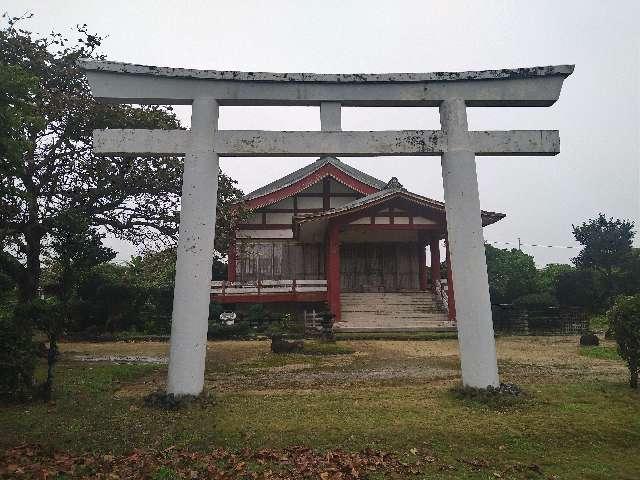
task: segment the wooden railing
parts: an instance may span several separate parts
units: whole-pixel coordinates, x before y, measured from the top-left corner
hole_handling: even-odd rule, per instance
[[[442,279],[438,280],[435,280],[435,290],[436,296],[440,298],[441,301],[446,312],[448,313],[448,287],[446,279]]]
[[[252,282],[243,282],[211,281],[211,293],[215,295],[256,295],[282,293],[327,292],[327,281],[324,279],[316,279],[312,280],[263,280]]]

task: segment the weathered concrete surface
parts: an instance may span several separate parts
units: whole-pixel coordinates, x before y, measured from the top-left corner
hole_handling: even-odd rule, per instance
[[[320,102],[320,108],[321,130],[324,131],[341,131],[341,104],[338,102]]]
[[[490,303],[487,272],[475,159],[468,128],[465,102],[461,98],[444,101],[440,108],[441,124],[447,138],[447,151],[442,156],[442,168],[448,239],[451,260],[452,278],[456,293],[455,305],[461,361],[462,379],[464,385],[479,388],[499,385],[496,352]]]
[[[437,106],[447,98],[457,97],[465,99],[467,106],[550,106],[558,99],[563,81],[574,69],[569,65],[469,72],[444,72],[413,74],[288,74],[245,72],[229,72],[177,69],[106,62],[81,61],[80,66],[85,70],[94,96],[104,102],[148,104],[190,104],[194,98],[207,96],[216,98],[221,105],[319,105],[323,102],[337,102],[345,106]]]
[[[210,287],[214,246],[219,163],[218,155],[213,151],[213,131],[217,128],[219,107],[214,98],[200,98],[193,102],[191,140],[184,163],[179,238],[176,267],[167,391],[177,395],[199,395],[203,389],[210,296]]]
[[[293,73],[254,72],[206,70],[151,66],[118,62],[81,59],[78,64],[84,69],[107,72],[169,77],[222,80],[284,82],[341,83],[418,82],[476,80],[527,78],[541,76],[569,76],[574,70],[574,65],[541,66],[507,69],[499,69],[475,71],[448,72],[408,73],[379,73],[367,74],[363,73],[341,74]]]
[[[447,151],[445,133],[437,130],[375,131],[339,131],[339,122],[326,119],[326,128],[333,131],[311,132],[294,131],[288,132],[229,130],[212,132],[214,149],[219,156],[262,156],[379,156],[438,156]],[[190,143],[191,132],[180,130],[95,130],[94,135],[94,152],[100,154],[185,154]],[[470,132],[471,147],[477,155],[554,155],[559,153],[559,131],[516,131],[490,131]]]

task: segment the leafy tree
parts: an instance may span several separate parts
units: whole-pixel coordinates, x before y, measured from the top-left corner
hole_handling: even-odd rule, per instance
[[[566,264],[557,264],[551,263],[538,270],[536,283],[537,285],[536,289],[542,293],[547,293],[554,296],[556,295],[559,277],[566,272],[570,272],[576,270],[573,266]]]
[[[77,27],[77,41],[72,42],[58,32],[39,39],[18,26],[22,19],[8,18],[6,27],[0,31],[0,63],[3,69],[0,78],[7,77],[17,83],[15,98],[23,98],[27,109],[14,108],[19,102],[10,101],[10,123],[13,127],[3,132],[3,151],[0,161],[0,270],[11,277],[17,286],[19,300],[24,303],[36,298],[40,282],[43,257],[51,247],[53,230],[60,227],[69,212],[90,222],[90,226],[135,243],[153,246],[174,244],[177,232],[182,163],[175,157],[97,157],[92,154],[92,130],[98,128],[180,128],[179,122],[170,109],[156,106],[136,108],[130,106],[97,104],[92,97],[83,73],[76,65],[79,58],[104,59],[97,51],[103,38],[88,32],[86,25]],[[224,254],[233,217],[230,203],[242,194],[235,186],[235,181],[220,173],[216,248]],[[1,85],[9,91],[12,83],[3,80]]]
[[[633,296],[622,296],[618,298],[608,313],[609,320],[614,332],[614,337],[618,345],[618,349],[620,356],[626,360],[629,368],[630,380],[629,380],[631,388],[638,389],[638,376],[640,365],[640,294]]]
[[[121,265],[110,263],[105,263],[95,267],[85,276],[78,289],[79,302],[75,330],[88,336],[109,333],[113,333],[128,330],[144,331],[144,325],[148,322],[149,309],[145,309],[148,300],[147,289],[139,286],[127,265]],[[156,309],[166,308],[169,312],[169,316],[166,320],[167,326],[170,322],[170,316],[172,296],[162,298],[163,302],[159,302],[150,306]],[[167,333],[159,330],[148,333]]]
[[[172,113],[164,109],[152,107],[141,109],[128,106],[98,105],[92,97],[83,74],[75,64],[80,57],[102,58],[95,53],[102,39],[87,32],[86,26],[78,27],[78,42],[72,43],[56,32],[45,38],[34,38],[30,33],[18,28],[18,19],[8,19],[8,26],[0,31],[0,64],[20,69],[38,82],[38,94],[31,99],[32,114],[28,117],[17,115],[16,142],[23,146],[14,154],[0,158],[0,227],[2,246],[0,266],[16,280],[20,301],[26,301],[35,298],[40,282],[42,257],[48,248],[53,230],[62,226],[68,212],[91,220],[92,226],[99,226],[121,237],[140,242],[146,240],[162,240],[173,237],[176,227],[176,209],[180,187],[180,163],[171,158],[98,158],[91,153],[93,128],[111,127],[178,128],[178,122]],[[44,120],[38,122],[28,121],[33,117]]]
[[[583,249],[572,261],[579,268],[599,270],[610,276],[613,269],[621,266],[628,260],[631,253],[633,236],[635,235],[633,222],[613,218],[607,219],[604,214],[600,213],[597,218],[589,220],[578,226],[573,225],[573,233],[577,241],[583,245]]]
[[[115,255],[114,251],[103,246],[102,242],[104,235],[97,233],[83,219],[68,214],[61,224],[53,229],[48,270],[49,278],[48,293],[54,294],[38,303],[34,309],[37,326],[46,333],[49,342],[47,379],[44,385],[43,392],[46,399],[50,398],[53,384],[53,371],[58,355],[58,342],[60,337],[71,325],[74,317],[73,312],[77,305],[77,293],[80,283],[93,267],[113,259]]]
[[[33,379],[36,363],[36,346],[32,339],[32,325],[28,322],[14,322],[13,312],[0,311],[0,401],[21,401],[30,397],[33,392]]]
[[[540,293],[532,293],[526,294],[517,298],[513,301],[513,305],[518,307],[529,308],[538,308],[553,307],[558,305],[558,301],[556,297],[552,293],[548,292],[542,292]]]
[[[15,158],[19,156],[22,151],[29,148],[29,141],[25,134],[26,130],[44,124],[44,119],[35,115],[34,100],[39,92],[37,78],[30,75],[20,67],[0,63],[0,91],[2,95],[0,99],[0,157]]]
[[[485,246],[490,295],[492,303],[496,304],[505,303],[511,303],[516,299],[524,295],[536,292],[536,281],[537,271],[533,257],[517,249],[499,249],[487,244]]]
[[[600,272],[591,270],[573,269],[559,274],[557,278],[556,289],[556,295],[561,305],[566,306],[582,307],[589,311],[594,312],[600,311],[603,304],[606,300],[603,288],[603,278]]]

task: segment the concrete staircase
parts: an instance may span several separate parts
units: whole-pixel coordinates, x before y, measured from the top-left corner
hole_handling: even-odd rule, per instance
[[[455,325],[448,321],[447,313],[441,303],[432,292],[419,291],[415,292],[379,293],[341,293],[341,321],[333,326],[337,332],[390,332],[439,331],[455,329]]]

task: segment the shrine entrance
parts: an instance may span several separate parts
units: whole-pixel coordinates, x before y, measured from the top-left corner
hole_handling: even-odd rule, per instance
[[[361,292],[365,293],[386,292],[420,291],[420,261],[423,257],[420,253],[420,246],[416,243],[390,242],[382,243],[365,242],[367,243],[342,243],[340,251],[341,279],[341,292]]]
[[[463,72],[346,74],[276,73],[199,70],[148,66],[91,60],[80,62],[96,100],[115,103],[192,106],[191,130],[98,130],[94,132],[94,153],[109,155],[161,154],[185,157],[167,391],[177,395],[198,395],[203,391],[217,199],[219,156],[251,157],[256,156],[437,156],[441,158],[451,276],[457,293],[455,305],[463,385],[481,388],[499,385],[495,342],[492,322],[475,155],[556,155],[559,151],[559,131],[469,131],[467,117],[468,107],[549,107],[558,100],[564,80],[574,71],[571,65]],[[217,129],[220,105],[302,105],[319,107],[321,131],[254,131]],[[341,131],[341,107],[439,107],[441,130],[361,131]],[[331,213],[326,215],[327,301],[340,312],[340,229],[346,227],[334,221]],[[378,197],[368,196],[373,205]],[[398,230],[411,228],[398,224]],[[412,195],[395,193],[408,198]]]

